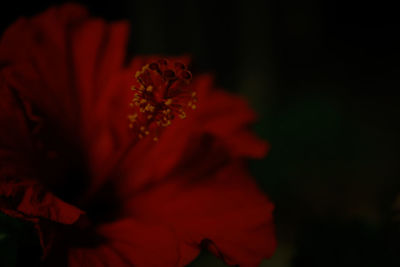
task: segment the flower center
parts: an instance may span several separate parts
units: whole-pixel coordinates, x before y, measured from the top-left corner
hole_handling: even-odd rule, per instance
[[[153,140],[158,141],[158,135],[162,128],[169,126],[176,117],[183,119],[186,117],[186,112],[191,109],[196,109],[196,104],[197,100],[196,93],[190,85],[192,76],[190,72],[183,63],[171,60],[164,59],[160,59],[142,67],[136,74],[136,84],[131,88],[134,92],[134,97],[130,103],[130,105],[135,111],[128,116],[130,128],[138,132],[138,137],[142,138],[146,135],[154,134]]]

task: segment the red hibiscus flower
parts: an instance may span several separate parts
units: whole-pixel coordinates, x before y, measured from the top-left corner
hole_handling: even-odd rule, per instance
[[[108,24],[101,19],[89,17],[85,9],[76,5],[66,5],[52,9],[30,19],[20,19],[3,34],[0,47],[0,210],[8,215],[33,222],[38,231],[44,252],[43,263],[52,266],[138,266],[185,266],[194,259],[202,248],[209,250],[231,265],[257,266],[263,258],[270,257],[275,248],[272,214],[273,206],[257,187],[246,170],[245,159],[264,157],[266,144],[251,134],[246,126],[254,120],[254,114],[242,100],[213,87],[212,79],[209,75],[192,76],[187,66],[187,58],[165,59],[153,57],[135,57],[130,64],[124,65],[124,51],[128,34],[128,25],[124,22]]]

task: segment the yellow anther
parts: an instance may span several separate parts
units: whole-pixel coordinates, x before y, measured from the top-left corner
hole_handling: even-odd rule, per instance
[[[135,114],[129,115],[128,116],[129,121],[132,122],[136,121],[136,120],[138,116],[138,115],[136,112]]]
[[[154,106],[153,106],[149,104],[147,104],[145,108],[146,112],[147,111],[153,112],[154,110]]]
[[[160,129],[171,125],[173,120],[178,117],[182,119],[187,118],[187,110],[196,109],[197,95],[189,85],[191,75],[186,66],[181,63],[171,62],[165,59],[161,59],[144,66],[135,73],[136,83],[130,88],[133,92],[134,96],[129,105],[137,112],[135,116],[130,115],[128,126],[137,132],[137,138],[143,138],[149,134],[154,141],[158,141],[158,134]]]
[[[178,116],[182,119],[186,118],[186,113],[183,111],[181,111],[180,115]]]

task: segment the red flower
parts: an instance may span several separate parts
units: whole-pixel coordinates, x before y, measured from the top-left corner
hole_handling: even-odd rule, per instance
[[[31,19],[20,19],[5,32],[0,45],[0,210],[8,215],[32,221],[38,229],[45,253],[43,261],[51,266],[61,265],[60,254],[68,257],[68,266],[184,266],[193,260],[202,248],[206,248],[229,263],[244,266],[257,266],[263,258],[269,258],[275,249],[272,215],[273,206],[259,190],[247,172],[244,161],[247,157],[260,158],[265,154],[266,144],[251,134],[246,126],[254,120],[254,114],[242,100],[213,88],[211,76],[193,76],[187,68],[187,59],[134,58],[127,68],[123,64],[129,27],[125,22],[108,24],[97,18],[90,18],[84,9],[75,5],[66,5],[59,8],[53,8]]]

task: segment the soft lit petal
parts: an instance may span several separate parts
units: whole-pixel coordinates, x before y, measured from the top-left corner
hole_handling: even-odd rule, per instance
[[[246,173],[242,164],[238,163],[229,165],[206,177],[196,179],[193,175],[188,172],[171,179],[155,185],[132,197],[125,207],[130,216],[149,222],[156,223],[169,226],[178,237],[180,242],[180,261],[178,266],[183,266],[193,260],[203,245],[230,264],[238,264],[242,266],[257,266],[263,258],[269,258],[276,247],[272,217],[273,206],[252,181]]]

